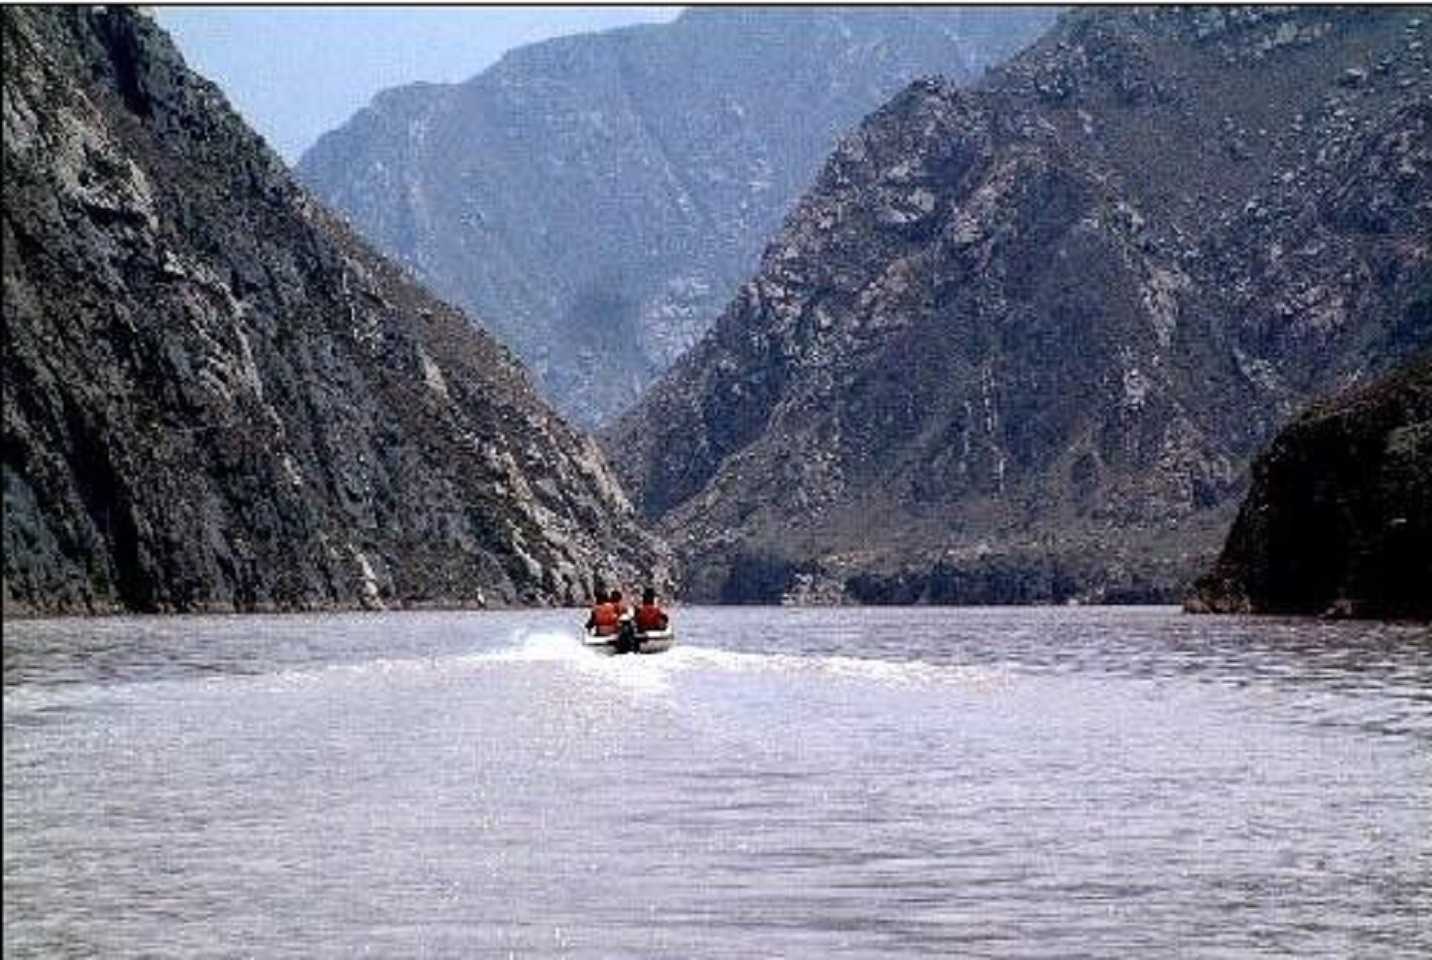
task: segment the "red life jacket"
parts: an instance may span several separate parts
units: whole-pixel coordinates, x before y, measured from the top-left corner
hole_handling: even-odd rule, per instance
[[[618,619],[619,615],[615,605],[605,602],[594,606],[591,615],[597,636],[603,636],[612,635],[618,632],[619,626]]]
[[[637,610],[635,615],[636,627],[638,631],[645,632],[662,630],[667,626],[668,616],[656,604],[642,604]]]

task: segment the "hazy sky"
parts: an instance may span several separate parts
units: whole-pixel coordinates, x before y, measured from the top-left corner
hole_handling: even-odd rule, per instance
[[[680,7],[638,6],[577,7],[333,6],[153,7],[157,21],[173,35],[190,67],[221,86],[233,106],[292,165],[320,134],[342,124],[382,89],[417,81],[456,82],[468,79],[496,61],[507,49],[558,35],[595,31],[637,22],[666,21],[675,17]]]

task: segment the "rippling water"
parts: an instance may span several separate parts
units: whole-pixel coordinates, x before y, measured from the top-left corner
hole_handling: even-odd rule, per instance
[[[680,646],[665,655],[601,659],[577,647],[575,611],[77,620],[4,625],[4,939],[6,956],[734,957],[1432,956],[1432,640],[1424,627],[1188,617],[1171,610],[1086,608],[809,610],[679,609]]]

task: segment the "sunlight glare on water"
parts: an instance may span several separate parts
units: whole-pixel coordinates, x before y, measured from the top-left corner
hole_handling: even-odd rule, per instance
[[[580,646],[577,611],[31,621],[5,625],[5,955],[721,957],[1424,955],[1432,948],[1432,748],[1432,645],[1421,627],[1188,617],[1167,609],[809,610],[680,609],[678,646],[666,654],[606,658]]]

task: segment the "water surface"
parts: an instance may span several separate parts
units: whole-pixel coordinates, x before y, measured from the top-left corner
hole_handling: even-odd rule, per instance
[[[1311,956],[1403,957],[1432,955],[1432,641],[1423,627],[1185,616],[1164,608],[679,609],[680,646],[665,655],[601,659],[576,644],[577,611],[140,618],[6,623],[4,647],[4,936],[6,956],[510,957]]]

